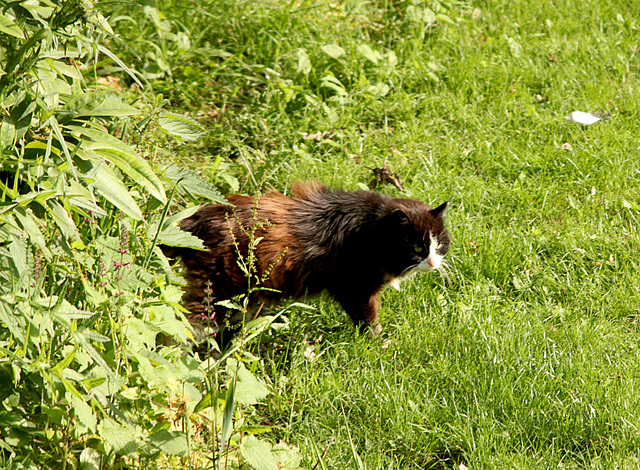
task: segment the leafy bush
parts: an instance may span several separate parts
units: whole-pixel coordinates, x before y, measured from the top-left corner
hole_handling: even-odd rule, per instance
[[[168,207],[175,196],[187,201],[223,201],[217,190],[188,171],[169,166],[160,176],[136,149],[153,144],[157,130],[182,142],[198,139],[203,128],[184,115],[162,111],[163,99],[142,94],[139,76],[103,44],[114,32],[99,10],[77,0],[61,1],[40,0],[5,3],[0,13],[0,164],[0,403],[0,461],[2,468],[121,468],[146,464],[164,454],[190,460],[196,453],[260,463],[257,453],[273,462],[296,458],[295,452],[283,445],[272,448],[243,429],[242,407],[252,406],[268,392],[243,364],[258,360],[236,348],[227,353],[228,361],[203,360],[180,347],[193,337],[180,305],[181,290],[173,284],[170,265],[156,246],[159,242],[199,248],[202,242],[176,230],[172,223],[186,213],[167,219]],[[128,93],[141,103],[136,108],[115,95],[107,84],[122,83],[117,73],[125,73],[139,88]],[[270,317],[246,327],[248,337],[254,336],[268,325]],[[159,340],[160,336],[172,339],[166,344]]]

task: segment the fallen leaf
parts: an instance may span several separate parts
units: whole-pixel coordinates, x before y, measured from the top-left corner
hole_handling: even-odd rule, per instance
[[[373,178],[369,184],[370,189],[375,189],[378,185],[385,184],[389,184],[393,185],[401,191],[405,191],[402,180],[393,172],[386,167],[386,161],[384,168],[375,168],[371,169],[373,174]]]
[[[602,113],[588,113],[579,111],[575,111],[571,113],[566,117],[568,121],[584,125],[590,125],[595,123],[603,119],[609,118],[607,117],[609,116]]]

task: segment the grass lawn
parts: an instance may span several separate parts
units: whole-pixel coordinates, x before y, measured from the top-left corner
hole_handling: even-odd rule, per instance
[[[164,55],[172,73],[151,83],[178,109],[189,110],[209,131],[199,143],[170,147],[151,156],[158,167],[172,161],[195,168],[224,191],[254,194],[274,188],[286,192],[293,181],[316,180],[354,190],[370,183],[371,169],[386,166],[404,180],[405,193],[389,185],[379,188],[383,193],[420,199],[434,206],[449,199],[448,223],[453,241],[444,273],[417,276],[403,285],[401,291],[385,290],[381,312],[384,344],[356,335],[340,308],[329,299],[309,300],[315,310],[293,309],[287,330],[276,333],[273,347],[262,349],[260,377],[273,393],[257,408],[258,420],[277,429],[266,438],[299,446],[305,468],[404,469],[445,468],[622,468],[640,468],[640,335],[638,324],[640,309],[640,147],[639,2],[594,0],[441,2],[345,0],[341,2],[225,1],[210,2],[167,2],[158,8],[191,41],[186,53],[169,42]],[[587,127],[564,119],[575,110],[604,112],[609,118]],[[158,52],[147,65],[160,65]]]

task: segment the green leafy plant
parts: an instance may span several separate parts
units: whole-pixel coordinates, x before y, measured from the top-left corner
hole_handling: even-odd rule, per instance
[[[209,376],[206,363],[185,353],[178,345],[186,344],[193,335],[179,305],[181,290],[170,283],[171,270],[156,243],[176,241],[176,229],[165,215],[173,197],[222,201],[219,191],[187,171],[169,167],[160,177],[129,140],[145,139],[144,129],[156,129],[184,143],[201,137],[202,126],[180,113],[158,111],[160,106],[135,108],[110,92],[91,87],[108,63],[113,63],[138,83],[137,74],[100,42],[113,33],[100,12],[79,2],[43,2],[14,2],[3,7],[0,18],[1,71],[0,178],[0,371],[3,378],[0,388],[0,458],[3,468],[121,468],[154,460],[160,453],[188,460],[197,447],[207,445],[192,434],[200,428],[191,422],[207,408],[200,388]],[[236,365],[229,396],[244,406],[255,403],[246,384],[254,377],[242,365]],[[200,241],[181,232],[179,241],[183,246],[202,247]],[[175,339],[173,347],[158,342],[159,334]],[[247,440],[242,448],[250,456],[253,443]],[[215,427],[207,427],[208,432],[215,436]]]

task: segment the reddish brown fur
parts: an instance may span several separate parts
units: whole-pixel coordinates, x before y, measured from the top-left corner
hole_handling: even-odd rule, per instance
[[[206,311],[204,304],[206,282],[211,281],[212,297],[215,301],[232,298],[246,293],[256,287],[267,288],[272,290],[255,290],[250,293],[250,308],[284,298],[318,294],[326,289],[340,303],[356,324],[371,327],[374,334],[379,333],[378,318],[379,293],[383,285],[420,261],[412,248],[430,243],[428,233],[437,234],[445,254],[450,242],[441,217],[446,204],[434,210],[416,200],[394,199],[371,192],[357,192],[331,191],[318,184],[294,185],[291,198],[275,192],[259,198],[235,195],[228,197],[229,205],[219,204],[204,206],[192,216],[182,221],[181,228],[202,239],[209,251],[205,252],[185,249],[162,247],[169,256],[181,256],[189,286],[184,298],[187,307],[193,314],[192,320],[198,321]],[[238,265],[238,251],[242,260],[248,260],[251,239],[260,241],[255,246],[255,270],[249,280]],[[219,324],[225,313],[216,306],[215,321]]]

